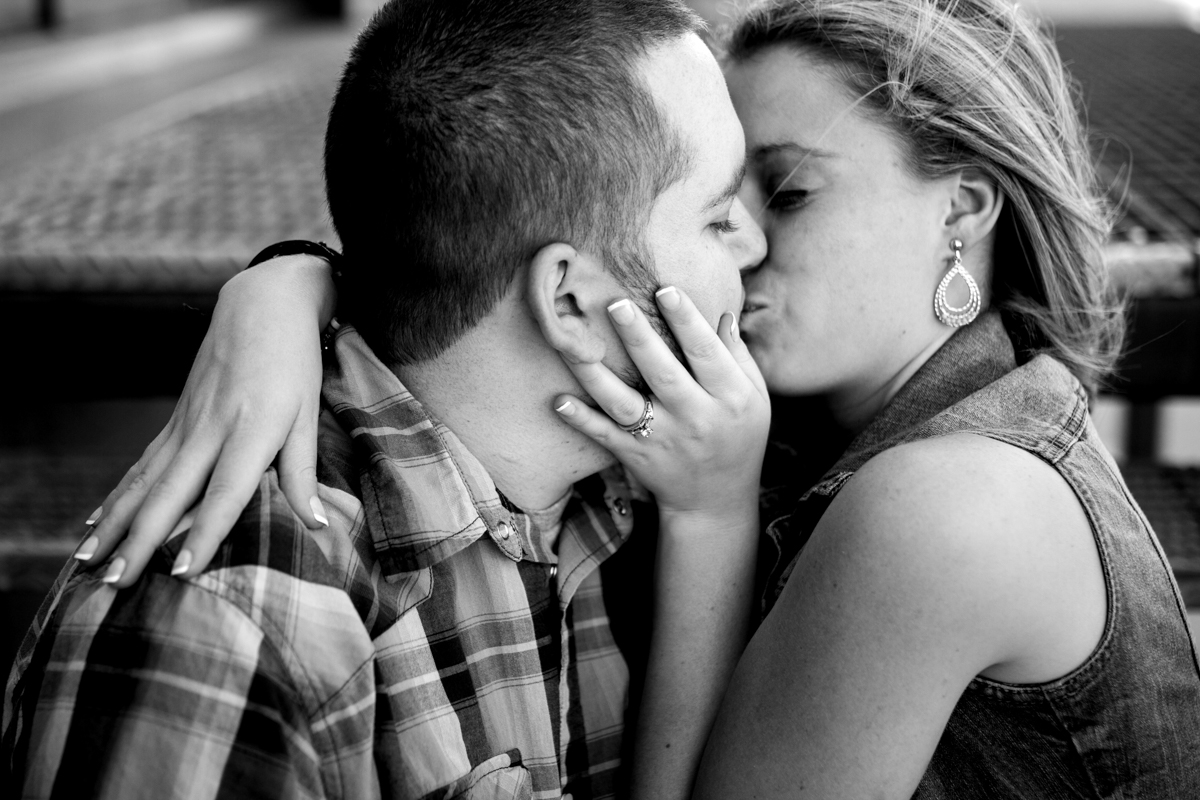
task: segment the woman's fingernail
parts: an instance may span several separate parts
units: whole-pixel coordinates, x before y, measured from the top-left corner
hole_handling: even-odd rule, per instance
[[[634,310],[631,301],[627,299],[622,299],[608,306],[608,310],[613,319],[619,324],[626,325],[631,323],[634,319]]]
[[[555,411],[565,416],[572,416],[576,411],[574,404],[568,400],[558,407],[555,408]]]
[[[120,579],[126,567],[126,560],[121,557],[117,557],[111,563],[101,581],[107,584],[114,583]]]
[[[170,573],[173,577],[184,573],[190,568],[193,558],[192,553],[187,549],[182,549],[175,560]]]
[[[88,518],[85,522],[86,525],[90,526],[95,524],[100,518],[103,512],[103,507],[101,506],[96,509]]]
[[[732,338],[739,338],[739,330],[736,316],[731,320],[730,329],[730,334]]]
[[[312,496],[309,501],[310,508],[315,518],[323,525],[328,527],[329,522],[323,505],[317,496]]]
[[[661,289],[656,292],[656,296],[661,306],[669,310],[677,309],[681,303],[681,298],[675,286],[669,286]]]
[[[81,561],[87,561],[92,558],[99,546],[99,541],[96,536],[90,535],[82,542],[73,555],[74,558]]]

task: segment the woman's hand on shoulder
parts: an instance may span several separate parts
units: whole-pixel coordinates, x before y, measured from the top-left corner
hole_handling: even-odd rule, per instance
[[[208,330],[170,421],[103,503],[99,519],[74,556],[95,566],[104,565],[106,579],[120,588],[134,583],[156,548],[168,538],[199,499],[175,574],[193,575],[206,566],[257,487],[264,471],[277,458],[281,486],[295,512],[311,528],[324,524],[324,514],[315,490],[316,428],[322,372],[319,334],[332,315],[334,292],[329,264],[315,257],[299,255],[276,258],[236,275],[223,287]]]
[[[735,673],[710,740],[698,783],[701,797],[743,797],[802,782],[815,798],[853,796],[910,797],[962,692],[977,674],[1030,683],[1060,676],[1083,661],[1099,639],[1104,619],[1103,581],[1086,517],[1071,490],[1053,468],[1022,450],[980,436],[961,434],[891,448],[864,465],[839,493],[812,534],[772,612],[756,632]]]

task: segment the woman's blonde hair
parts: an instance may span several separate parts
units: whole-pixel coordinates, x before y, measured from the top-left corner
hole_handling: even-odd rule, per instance
[[[1005,0],[762,0],[747,7],[726,37],[727,57],[737,62],[774,45],[797,47],[839,70],[853,93],[905,142],[913,172],[930,179],[973,167],[992,178],[1007,198],[995,235],[991,305],[1001,310],[1017,345],[1026,357],[1044,351],[1063,361],[1090,391],[1113,370],[1124,335],[1124,313],[1109,289],[1102,253],[1112,217],[1100,193],[1069,80],[1053,42],[1025,14]]]

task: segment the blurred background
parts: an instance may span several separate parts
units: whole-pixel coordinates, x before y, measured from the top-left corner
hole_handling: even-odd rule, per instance
[[[0,339],[5,367],[0,415],[0,667],[3,673],[39,602],[84,531],[83,522],[168,419],[221,285],[267,243],[295,237],[336,243],[325,209],[320,158],[324,119],[342,61],[356,31],[380,0],[0,0]],[[1200,99],[1200,0],[1039,0],[1022,4],[1051,21],[1069,67],[1081,84],[1101,174],[1122,209],[1106,258],[1116,281],[1132,299],[1132,346],[1116,383],[1095,405],[1097,424],[1163,542],[1189,604],[1200,622]],[[721,21],[726,2],[697,0],[692,4],[710,20]]]

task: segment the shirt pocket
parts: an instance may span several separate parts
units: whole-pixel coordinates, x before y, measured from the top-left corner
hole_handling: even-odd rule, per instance
[[[521,765],[521,753],[517,748],[490,758],[474,767],[470,772],[446,788],[445,793],[438,795],[444,800],[530,800],[532,796],[532,781],[528,770]]]

